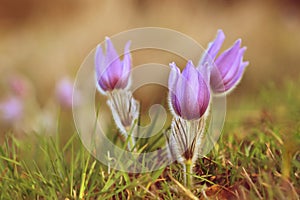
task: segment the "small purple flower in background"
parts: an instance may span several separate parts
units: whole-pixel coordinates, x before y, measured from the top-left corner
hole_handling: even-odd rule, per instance
[[[108,97],[107,103],[111,110],[115,123],[125,138],[128,139],[128,149],[131,150],[135,143],[135,141],[131,134],[137,131],[135,124],[139,116],[139,102],[134,99],[131,91],[128,90],[131,80],[131,68],[132,64],[130,51],[129,49],[130,45],[130,41],[127,42],[125,46],[123,60],[120,60],[119,56],[116,51],[110,39],[106,36],[106,53],[104,54],[101,46],[99,45],[97,46],[95,54],[95,63],[96,85],[99,91],[100,92]]]
[[[125,89],[129,87],[130,83],[131,58],[131,55],[129,51],[130,41],[128,41],[125,47],[123,60],[120,59],[110,39],[106,36],[106,53],[104,54],[101,46],[99,45],[97,46],[95,56],[95,65],[97,85],[98,90],[102,93],[116,89]]]
[[[55,91],[56,98],[59,103],[60,104],[62,108],[66,108],[68,109],[72,108],[72,102],[73,88],[73,84],[69,78],[63,78],[57,83]]]
[[[170,107],[172,111],[182,118],[188,120],[200,119],[203,116],[207,109],[210,101],[210,92],[208,87],[204,79],[202,74],[196,69],[191,61],[188,61],[186,66],[181,75],[178,67],[177,67],[175,63],[170,63],[171,70],[169,78],[169,86],[170,96],[169,94],[170,102]]]
[[[25,86],[22,80],[16,77],[12,77],[9,82],[10,84],[11,89],[16,95],[20,96],[24,96],[25,94],[24,95],[26,88],[25,90]]]
[[[1,119],[5,122],[11,124],[13,124],[17,122],[22,119],[23,115],[23,112],[24,108],[22,100],[16,97],[11,97],[1,102],[0,103],[0,109]]]
[[[210,84],[213,94],[218,95],[223,94],[227,94],[235,88],[240,81],[243,75],[245,69],[249,62],[243,61],[243,57],[246,47],[241,47],[241,39],[236,40],[232,47],[226,50],[216,58],[217,53],[220,49],[225,38],[225,36],[222,30],[219,30],[216,39],[208,45],[208,49],[201,59],[199,63],[198,69],[203,70],[203,66],[207,63],[211,69]],[[213,65],[213,60],[214,62],[215,65]]]
[[[28,97],[26,96],[31,96],[33,91],[32,86],[30,82],[27,77],[25,77],[21,75],[12,75],[8,80],[8,84],[10,88],[11,92],[13,92],[13,95],[23,98]]]
[[[171,126],[171,130],[167,136],[167,144],[169,152],[169,156],[173,157],[182,164],[185,173],[184,182],[189,187],[191,183],[191,178],[190,174],[193,166],[198,156],[202,138],[205,127],[206,114],[210,103],[210,92],[206,80],[208,78],[209,74],[202,73],[196,69],[191,61],[189,61],[181,74],[175,63],[170,63],[171,71],[169,77],[169,106],[174,116]]]

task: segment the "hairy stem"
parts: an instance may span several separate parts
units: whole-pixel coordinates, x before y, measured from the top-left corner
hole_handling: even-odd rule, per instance
[[[192,169],[193,165],[192,160],[186,160],[184,164],[185,165],[184,168],[184,183],[187,188],[190,188],[192,185]]]

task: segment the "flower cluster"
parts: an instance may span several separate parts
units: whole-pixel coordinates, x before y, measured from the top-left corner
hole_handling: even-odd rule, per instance
[[[241,46],[241,39],[236,40],[232,46],[223,52],[218,54],[225,39],[223,31],[219,30],[215,39],[209,45],[196,67],[191,60],[187,62],[186,66],[181,73],[179,69],[174,62],[170,64],[170,70],[168,86],[169,92],[168,99],[170,109],[173,116],[170,132],[167,135],[167,144],[170,156],[182,164],[186,174],[190,173],[195,162],[198,157],[203,135],[206,125],[206,120],[209,112],[212,96],[226,95],[235,88],[241,79],[246,67],[249,63],[242,60],[246,48]],[[139,115],[139,103],[132,97],[132,93],[129,89],[130,82],[131,56],[129,50],[130,43],[128,42],[125,47],[123,60],[120,59],[110,39],[106,37],[106,53],[104,53],[100,45],[97,47],[95,55],[95,66],[97,87],[100,92],[108,97],[108,104],[112,112],[115,123],[126,138],[130,137],[129,130],[134,130],[134,123],[137,119]],[[186,177],[185,181],[188,186],[190,182],[190,178]]]
[[[243,61],[243,57],[246,47],[241,47],[241,39],[236,40],[232,46],[223,52],[217,57],[224,40],[225,40],[225,36],[222,30],[218,30],[216,38],[213,42],[209,43],[208,47],[205,53],[200,60],[197,68],[201,71],[205,71],[205,67],[209,66],[210,74],[210,86],[212,91],[214,95],[223,95],[227,94],[234,89],[241,79],[245,70],[249,63],[248,61]]]
[[[235,42],[233,46],[223,52],[217,57],[219,51],[225,38],[223,31],[219,29],[216,39],[208,45],[208,48],[200,60],[196,68],[191,61],[188,61],[186,66],[181,74],[175,63],[170,63],[171,71],[169,77],[169,107],[174,117],[173,118],[170,133],[166,135],[169,149],[169,154],[171,158],[176,160],[183,164],[185,171],[191,172],[193,165],[198,157],[204,131],[206,118],[209,113],[209,107],[211,99],[211,95],[227,95],[238,84],[241,79],[244,72],[245,68],[249,63],[243,61],[243,57],[246,47],[240,47],[241,43],[240,39]],[[187,177],[185,180],[186,186],[190,184],[191,180]]]

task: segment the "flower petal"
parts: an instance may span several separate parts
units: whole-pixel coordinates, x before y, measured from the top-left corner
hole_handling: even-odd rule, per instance
[[[237,56],[238,56],[239,51],[241,42],[241,39],[239,39],[233,44],[234,45],[225,51],[216,59],[215,64],[216,66],[219,70],[222,77],[224,77],[231,68],[235,61]]]
[[[109,79],[106,68],[106,58],[103,52],[101,45],[99,45],[96,47],[95,58],[95,62],[96,80],[97,88],[98,88],[100,92],[102,92],[101,90],[105,91],[110,89],[111,87],[109,83]]]
[[[199,86],[198,93],[198,98],[197,100],[199,105],[200,111],[199,109],[200,116],[203,116],[207,109],[209,105],[210,101],[210,91],[207,83],[200,73],[198,75],[198,82]]]
[[[213,67],[208,63],[207,63],[203,64],[204,65],[198,67],[197,70],[199,71],[207,85],[209,85],[210,81],[211,71]]]
[[[188,61],[188,62],[185,68],[182,73],[181,79],[181,86],[180,91],[181,89],[180,101],[182,109],[182,113],[181,113],[185,118],[190,119],[196,118],[199,114],[199,107],[200,107],[197,100],[198,100],[198,96],[197,92],[194,92],[199,90],[198,75],[199,72],[196,70],[192,62],[193,61]]]
[[[236,75],[231,81],[226,84],[225,91],[228,93],[237,86],[241,79],[242,79],[245,69],[249,64],[248,60],[247,62],[243,62],[241,63],[238,71]]]
[[[128,41],[125,46],[124,52],[123,65],[123,74],[128,74],[130,72],[132,63],[132,58],[130,52],[130,47],[131,41]]]
[[[103,67],[105,63],[105,59],[101,45],[99,45],[101,44],[97,45],[95,55],[95,69],[98,76],[100,76],[103,71]]]
[[[206,63],[212,64],[222,45],[225,39],[225,35],[223,31],[220,29],[219,29],[216,36],[215,40],[209,43],[206,51],[200,60],[198,67],[205,64]]]
[[[181,100],[183,109],[183,113],[186,117],[190,119],[193,118],[198,115],[199,107],[200,107],[197,100],[198,100],[198,96],[197,92],[194,92],[199,90],[199,80],[198,73],[199,73],[195,68],[192,62],[193,61],[188,61],[188,62],[185,68],[182,73],[182,90],[184,94]]]
[[[170,68],[171,68],[168,81],[168,87],[172,89],[174,89],[174,85],[177,81],[179,76],[180,76],[180,71],[179,69],[174,62],[173,62],[169,64]]]
[[[116,51],[110,39],[111,38],[106,37],[106,69],[109,79],[110,86],[112,89],[115,88],[116,84],[118,83],[119,79],[122,75],[122,71],[123,71],[120,59],[119,60],[119,56]]]
[[[238,54],[234,63],[227,73],[227,74],[224,75],[223,80],[225,86],[228,82],[229,82],[235,77],[239,70],[243,57],[243,55],[246,49],[246,47],[244,47],[240,49]]]
[[[130,75],[132,63],[132,58],[129,50],[131,42],[129,41],[128,41],[125,46],[124,53],[124,57],[122,61],[122,74],[119,81],[117,85],[117,88],[121,88],[123,89],[129,86],[130,84]]]
[[[174,62],[173,62],[169,64],[170,68],[171,68],[168,81],[169,95],[169,106],[173,114],[181,115],[181,108],[179,102],[178,95],[180,94],[176,94],[176,89],[178,82],[178,80],[180,76],[180,71],[179,69]]]

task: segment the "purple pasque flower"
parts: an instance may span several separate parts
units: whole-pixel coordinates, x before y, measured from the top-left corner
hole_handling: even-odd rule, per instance
[[[242,77],[246,67],[250,63],[247,61],[243,61],[243,56],[246,49],[246,47],[240,47],[241,41],[239,38],[234,44],[234,45],[225,51],[216,59],[215,64],[216,67],[212,69],[211,74],[211,86],[214,93],[219,94],[224,94],[228,93],[234,89],[235,87],[240,81]]]
[[[201,59],[199,63],[197,68],[201,71],[208,70],[206,69],[208,66],[210,73],[210,80],[209,80],[211,88],[214,94],[226,94],[233,90],[237,84],[238,84],[242,77],[245,69],[249,62],[243,61],[243,57],[246,47],[241,47],[241,39],[236,40],[232,47],[226,50],[222,53],[216,58],[217,54],[221,47],[225,38],[225,36],[222,30],[218,30],[218,32],[215,40],[209,44],[206,52]]]
[[[95,65],[96,75],[97,87],[101,93],[105,94],[106,92],[111,91],[115,89],[124,89],[130,86],[130,81],[131,59],[131,55],[129,49],[130,45],[130,41],[127,42],[125,46],[123,60],[120,60],[119,56],[116,51],[110,39],[111,38],[106,37],[105,41],[106,45],[106,50],[105,55],[100,45],[97,46],[95,56]]]
[[[62,79],[57,83],[55,91],[56,98],[58,102],[62,107],[63,108],[70,108],[72,107],[73,89],[73,84],[71,80],[68,78],[66,77]]]
[[[6,122],[12,124],[20,120],[23,116],[24,107],[23,103],[21,99],[16,97],[11,97],[1,102],[0,103],[0,117]]]
[[[16,96],[23,98],[27,96],[27,95],[31,95],[31,85],[29,80],[24,76],[15,74],[16,75],[10,76],[8,80],[8,84],[12,93]]]
[[[210,101],[210,92],[204,78],[205,75],[201,74],[193,65],[192,61],[189,61],[181,74],[179,69],[174,62],[170,64],[171,70],[169,77],[169,105],[171,110],[175,116],[178,116],[186,120],[192,120],[199,119],[203,116],[207,109]]]

